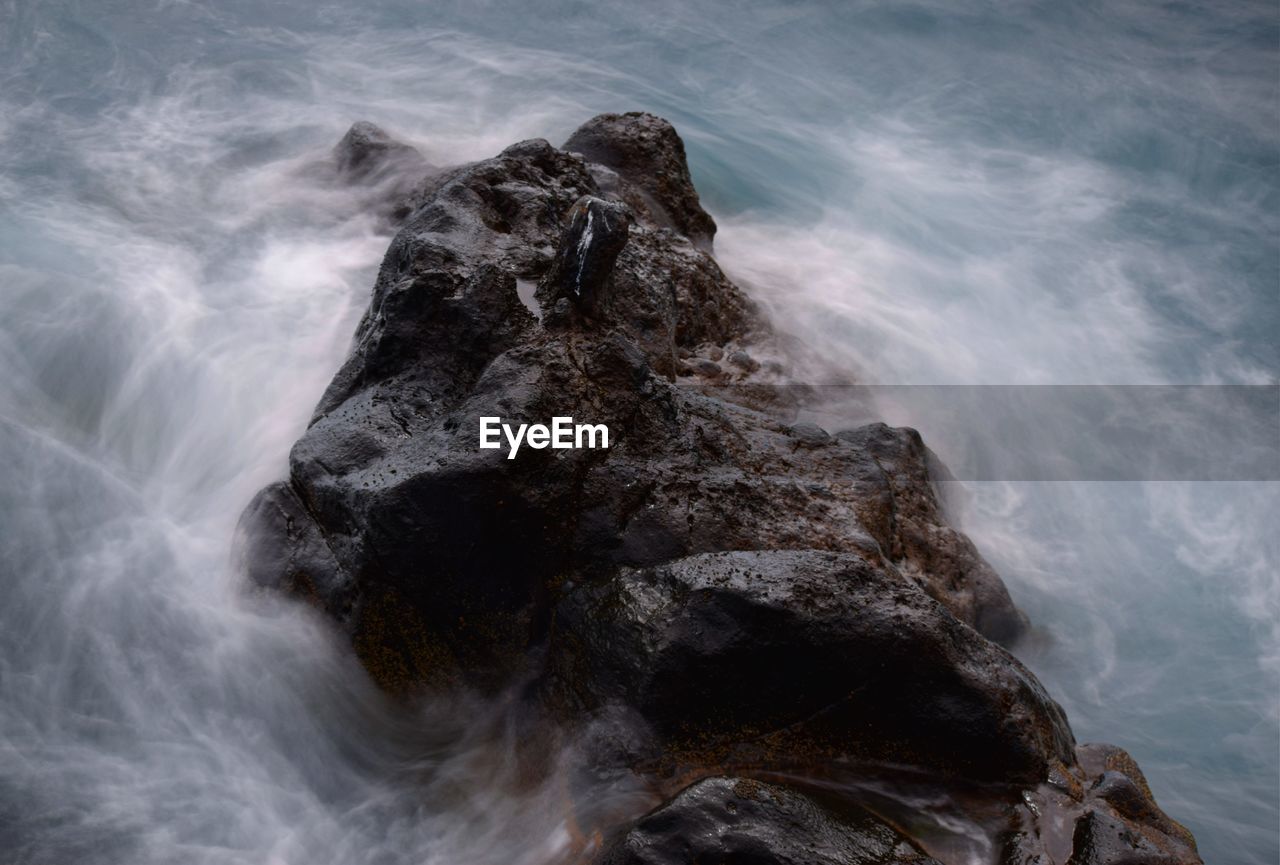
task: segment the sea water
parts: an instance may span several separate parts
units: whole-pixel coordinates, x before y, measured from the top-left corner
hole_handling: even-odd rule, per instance
[[[561,140],[596,112],[646,109],[672,119],[684,137],[697,186],[722,227],[715,243],[721,265],[833,365],[878,385],[1275,385],[1280,327],[1280,12],[1274,3],[1038,2],[398,2],[3,0],[0,20],[0,860],[19,863],[536,863],[557,861],[577,843],[556,781],[521,783],[498,708],[462,698],[406,712],[384,701],[321,624],[290,604],[247,603],[227,555],[235,519],[255,489],[285,473],[287,451],[344,354],[388,237],[357,194],[324,186],[309,169],[356,119],[375,120],[441,165],[487,156],[524,137]],[[1280,492],[1274,478],[1190,481],[1155,470],[1134,481],[987,479],[966,482],[957,515],[1037,629],[1019,651],[1067,709],[1079,739],[1116,742],[1136,755],[1163,807],[1194,830],[1207,862],[1273,863],[1280,859],[1280,549]],[[906,413],[944,458],[963,461],[963,431]],[[1029,415],[1017,434],[1052,441],[1051,421]]]

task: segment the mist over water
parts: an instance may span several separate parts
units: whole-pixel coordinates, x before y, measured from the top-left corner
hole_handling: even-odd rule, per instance
[[[685,138],[697,187],[720,224],[720,264],[828,361],[873,384],[1276,384],[1280,362],[1280,14],[1273,3],[1235,3],[1212,9],[1153,3],[516,4],[91,2],[3,2],[0,8],[0,570],[0,859],[23,863],[532,863],[558,861],[580,843],[556,771],[545,785],[525,782],[500,707],[467,702],[405,710],[388,705],[321,625],[295,606],[246,599],[229,558],[238,512],[261,485],[285,474],[287,453],[345,352],[388,237],[357,191],[330,187],[311,169],[354,119],[371,119],[415,144],[437,165],[484,157],[523,137],[563,138],[594,112],[645,109],[669,117]],[[1196,833],[1205,861],[1275,863],[1280,845],[1280,483],[966,482],[960,518],[1038,629],[1020,653],[1067,709],[1079,739],[1117,742],[1138,757],[1162,806]],[[964,435],[906,413],[945,460]],[[1053,437],[1051,419],[1029,417],[1019,435]],[[615,790],[618,809],[644,807],[638,795]]]

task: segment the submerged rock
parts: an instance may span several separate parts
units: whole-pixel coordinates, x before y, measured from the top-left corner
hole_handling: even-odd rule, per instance
[[[334,148],[333,155],[338,172],[350,181],[364,180],[373,175],[391,170],[407,172],[426,168],[427,162],[420,152],[411,146],[395,139],[380,127],[368,121],[358,121],[352,125],[348,131]]]
[[[965,536],[948,524],[933,483],[948,476],[914,431],[875,424],[832,435],[795,417],[815,392],[787,381],[784,344],[709,253],[716,225],[698,202],[678,134],[659,117],[631,114],[599,116],[576,131],[562,150],[538,138],[514,144],[496,157],[415,178],[351,351],[290,455],[289,478],[262,490],[240,520],[239,549],[247,577],[259,586],[304,597],[340,625],[371,675],[389,691],[406,694],[459,686],[490,692],[524,680],[530,701],[569,728],[604,715],[634,726],[601,749],[602,771],[709,772],[724,764],[807,768],[834,761],[867,761],[1006,787],[1013,807],[1056,777],[1084,790],[1102,773],[1082,769],[1063,714],[1027,669],[988,640],[1012,641],[1026,628],[1002,583]],[[608,448],[480,448],[481,417],[516,426],[564,417],[609,428]],[[741,803],[764,849],[805,861],[797,834],[825,823],[790,793]],[[336,160],[354,178],[412,157],[373,129],[358,124],[339,147]],[[1098,813],[1156,828],[1149,791],[1106,777],[1091,796]],[[751,856],[729,832],[706,855]],[[1098,823],[1088,843],[1102,850],[1109,824]],[[1011,837],[1042,839],[1035,826]]]
[[[324,173],[342,186],[363,191],[360,196],[363,206],[375,212],[389,224],[396,224],[411,212],[410,200],[423,179],[439,173],[417,149],[396,139],[380,127],[368,121],[355,122],[334,148]]]

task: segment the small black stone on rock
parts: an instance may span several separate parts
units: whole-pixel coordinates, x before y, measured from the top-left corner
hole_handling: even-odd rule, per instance
[[[627,242],[631,217],[626,205],[585,195],[574,204],[569,217],[569,224],[562,237],[552,266],[539,285],[537,295],[542,306],[555,312],[561,299],[568,298],[576,308],[589,315],[600,308],[607,284],[619,255]],[[556,324],[554,315],[549,317],[549,324]]]

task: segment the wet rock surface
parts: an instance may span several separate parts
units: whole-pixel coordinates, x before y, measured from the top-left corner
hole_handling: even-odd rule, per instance
[[[946,472],[913,430],[877,425],[826,431],[800,416],[814,392],[788,378],[787,345],[711,257],[715,223],[701,208],[677,133],[659,117],[630,113],[591,119],[559,149],[540,138],[516,143],[491,160],[431,170],[377,128],[354,127],[333,155],[351,183],[373,181],[398,196],[389,212],[399,223],[351,349],[290,456],[289,477],[260,491],[241,519],[237,551],[252,583],[307,600],[337,623],[376,682],[404,696],[452,687],[492,692],[522,681],[526,702],[565,730],[611,717],[616,735],[595,753],[587,772],[641,772],[670,790],[671,780],[749,766],[804,772],[835,763],[904,767],[933,780],[992,784],[1010,811],[1001,839],[1007,861],[1113,862],[1128,832],[1173,861],[1196,861],[1189,835],[1160,812],[1135,767],[1075,746],[1066,719],[1032,674],[1002,648],[1027,627],[1000,580],[965,536],[949,525],[934,485]],[[839,820],[795,790],[761,788],[749,796],[724,779],[696,785],[632,827],[610,827],[618,839],[602,861],[863,862],[931,861],[884,823]],[[481,417],[519,425],[565,417],[610,428],[609,448],[479,448]],[[1073,838],[1059,844],[1028,802],[1075,816]]]
[[[937,863],[891,826],[858,806],[846,806],[834,814],[795,790],[746,778],[717,777],[699,781],[616,837],[599,860],[602,865],[683,865],[700,862],[748,865],[933,865]]]
[[[608,581],[575,589],[559,604],[551,643],[549,689],[573,715],[615,701],[636,709],[657,733],[663,758],[682,764],[767,763],[789,758],[812,763],[848,758],[923,767],[940,775],[989,781],[1039,783],[1055,762],[1072,761],[1073,739],[1061,711],[1019,661],[960,622],[924,592],[881,562],[870,538],[864,555],[816,552],[712,552],[645,570],[625,570]]]
[[[1035,865],[1065,862],[1069,865],[1101,865],[1105,863],[1148,863],[1152,865],[1177,865],[1201,862],[1192,833],[1161,811],[1138,765],[1126,751],[1108,744],[1088,744],[1077,747],[1074,764],[1055,767],[1046,782],[1033,790],[1023,791],[1023,802],[1009,809],[1009,826],[1002,841],[1002,865]]]
[[[564,150],[580,154],[589,162],[606,170],[595,169],[605,188],[617,195],[647,221],[658,226],[672,229],[701,247],[709,249],[716,230],[715,222],[702,208],[688,169],[684,145],[671,123],[652,115],[635,112],[620,115],[608,114],[597,116],[576,130],[564,144]]]
[[[553,311],[543,319],[548,326],[559,324],[568,326],[573,323],[572,312],[591,317],[604,314],[607,288],[619,254],[627,242],[631,218],[629,209],[621,203],[611,202],[592,196],[587,196],[575,203],[568,216],[568,224],[551,267],[544,276],[538,288],[537,297],[543,309]]]

